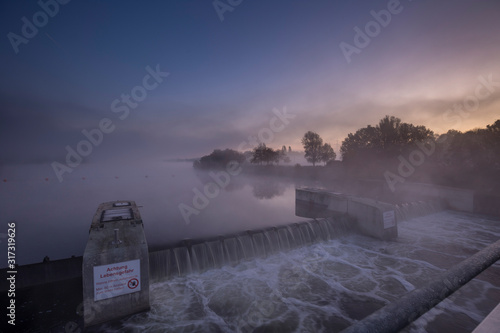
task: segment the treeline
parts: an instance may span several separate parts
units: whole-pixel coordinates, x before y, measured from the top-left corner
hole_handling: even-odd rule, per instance
[[[440,174],[446,182],[487,191],[500,190],[500,120],[496,120],[493,124],[487,125],[486,128],[471,130],[463,133],[455,130],[450,130],[444,135],[438,138],[437,145],[436,163],[440,168]]]
[[[223,150],[216,149],[209,155],[204,156],[199,160],[195,160],[193,163],[193,167],[200,169],[225,169],[230,162],[234,161],[238,163],[243,163],[246,159],[245,155],[241,153],[231,149],[227,149]]]
[[[287,155],[286,145],[281,148],[283,149],[277,149],[275,150],[271,148],[266,146],[265,143],[262,143],[255,147],[250,155],[250,162],[257,164],[267,164],[267,165],[275,163],[277,164],[281,161],[288,163],[290,162],[290,158]]]
[[[403,122],[398,118],[391,116],[386,116],[375,126],[369,125],[349,134],[342,143],[340,150],[342,155],[342,163],[352,177],[361,178],[384,179],[390,186],[406,180],[478,189],[489,191],[499,187],[500,179],[500,119],[485,128],[471,130],[463,133],[455,130],[450,130],[444,134],[437,135],[424,126],[417,126]]]
[[[340,150],[343,169],[350,178],[378,179],[385,180],[390,186],[406,180],[488,190],[498,189],[500,182],[500,120],[483,128],[462,132],[451,130],[444,134],[439,135],[424,126],[406,123],[393,116],[385,116],[376,124],[367,126],[347,135],[343,141]],[[194,167],[204,169],[225,168],[229,161],[246,162],[263,165],[269,165],[290,162],[289,155],[291,148],[272,149],[261,143],[251,151],[241,153],[230,149],[217,150],[195,162]],[[324,142],[316,132],[308,131],[302,138],[305,159],[315,167],[319,162],[327,165],[336,159],[336,154],[330,144]]]
[[[230,161],[235,161],[241,164],[246,161],[256,164],[263,165],[268,165],[279,164],[280,162],[289,163],[291,161],[288,155],[286,145],[279,149],[268,148],[265,143],[261,143],[250,151],[242,153],[230,149],[220,150],[215,150],[209,155],[204,156],[199,160],[194,161],[193,166],[200,169],[220,169],[225,168]],[[326,164],[331,161],[335,160],[336,154],[330,144],[324,143],[321,137],[316,132],[308,131],[301,140],[304,147],[305,155],[306,160],[314,166],[321,161]],[[292,152],[291,147],[288,145],[288,153]]]

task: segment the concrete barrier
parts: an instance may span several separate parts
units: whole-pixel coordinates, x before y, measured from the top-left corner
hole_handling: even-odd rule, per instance
[[[340,193],[319,189],[305,188],[303,189],[296,189],[296,199],[295,212],[297,216],[311,218],[325,218],[337,215],[343,215],[348,213],[348,197]]]
[[[142,220],[134,201],[116,201],[100,204],[94,216],[89,233],[89,237],[83,258],[82,272],[83,288],[84,323],[86,327],[116,319],[128,315],[143,311],[149,310],[149,261],[148,248],[144,233]]]
[[[454,210],[467,212],[471,213],[474,212],[474,191],[472,190],[455,188],[451,187],[429,184],[405,182],[398,185],[398,190],[397,192],[406,197],[416,197],[420,198],[423,197],[444,199],[450,208]]]
[[[474,198],[474,214],[483,214],[498,217],[500,217],[500,195],[491,193],[475,193]]]
[[[394,206],[389,204],[375,201],[375,200],[363,198],[350,197],[348,201],[348,215],[356,219],[356,228],[363,234],[384,240],[388,240],[397,238],[398,232],[396,216]]]
[[[498,304],[482,322],[476,327],[472,333],[489,333],[494,332],[500,328],[500,304]]]
[[[379,202],[375,200],[364,198],[360,198],[320,189],[303,188],[301,189],[296,189],[296,215],[302,217],[313,218],[333,216],[343,214],[355,218],[355,224],[358,231],[366,235],[385,240],[393,239],[398,236],[397,225],[397,221],[394,206],[389,204]]]
[[[82,273],[82,264],[83,256],[57,260],[19,266],[16,267],[16,289],[20,289],[38,285],[81,277]],[[0,292],[3,292],[9,289],[8,282],[6,279],[0,279]],[[0,270],[0,276],[8,276],[9,269],[5,268]]]
[[[426,285],[411,292],[400,298],[396,301],[382,308],[344,330],[343,333],[386,333],[399,332],[409,324],[432,308],[500,259],[500,240],[499,240],[448,270]],[[487,332],[498,332],[498,326],[496,326],[494,331]]]

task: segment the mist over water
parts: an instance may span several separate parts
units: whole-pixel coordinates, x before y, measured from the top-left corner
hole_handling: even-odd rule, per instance
[[[336,239],[233,264],[199,273],[173,277],[168,280],[151,284],[151,311],[99,326],[102,331],[124,331],[177,332],[181,331],[250,332],[258,328],[269,331],[280,329],[287,331],[339,331],[405,294],[423,285],[439,274],[500,238],[500,231],[497,219],[451,211],[445,211],[398,223],[399,235],[396,241],[387,242],[358,235],[340,235]],[[295,188],[300,186],[327,187],[332,190],[354,190],[328,185],[324,180],[308,181],[244,173],[230,177],[230,182],[186,223],[179,209],[179,203],[193,207],[194,188],[203,193],[205,186],[214,180],[210,173],[194,169],[189,162],[144,161],[119,164],[83,164],[60,183],[47,170],[37,166],[5,167],[2,171],[0,213],[2,222],[17,220],[16,236],[18,264],[41,262],[46,254],[53,260],[83,254],[87,240],[90,223],[98,205],[103,202],[117,200],[132,200],[139,204],[149,248],[162,248],[187,238],[203,238],[305,220],[295,216]],[[433,326],[435,332],[445,328],[457,332],[469,332],[493,309],[500,294],[500,285],[497,278],[500,266],[496,264],[409,326],[404,332],[422,332]]]
[[[209,204],[196,215],[191,215],[189,225],[180,213],[179,204],[183,203],[192,207],[195,187],[203,193],[205,184],[213,181],[207,172],[195,170],[189,162],[139,162],[133,161],[119,164],[82,164],[70,174],[65,174],[63,183],[58,181],[48,165],[5,166],[2,170],[2,182],[0,188],[0,217],[2,228],[6,228],[7,221],[17,221],[17,262],[22,265],[42,261],[47,254],[51,260],[83,255],[92,218],[99,204],[103,202],[117,200],[133,200],[139,205],[149,247],[161,247],[184,239],[213,236],[269,226],[295,222],[305,220],[295,216],[295,183],[286,180],[267,177],[254,177],[242,174],[231,177],[229,184],[215,197],[209,200]]]
[[[383,306],[424,285],[440,274],[498,239],[500,232],[497,220],[451,211],[445,211],[399,223],[400,233],[398,241],[386,242],[359,235],[344,235],[332,240],[243,262],[237,264],[152,284],[151,311],[122,319],[117,323],[101,325],[99,329],[111,332],[131,331],[164,332],[276,332],[338,332]],[[407,327],[403,332],[470,332],[497,305],[500,294],[500,283],[497,278],[500,267],[498,262]]]

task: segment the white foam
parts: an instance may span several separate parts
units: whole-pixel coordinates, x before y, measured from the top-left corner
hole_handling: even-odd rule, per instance
[[[306,331],[314,323],[315,330],[339,329],[355,321],[357,307],[360,315],[369,310],[361,308],[372,302],[374,307],[391,302],[410,291],[421,286],[446,269],[440,262],[448,258],[457,262],[492,243],[500,234],[500,224],[484,218],[455,212],[442,212],[406,221],[399,225],[399,239],[395,242],[385,242],[357,235],[352,235],[303,248],[241,263],[233,267],[228,266],[151,285],[151,311],[145,315],[135,315],[121,323],[130,330],[159,331],[206,330],[207,325],[214,325],[224,332],[250,332],[257,327],[279,321],[291,329]],[[420,332],[443,313],[462,313],[478,323],[493,306],[488,303],[487,294],[492,291],[500,293],[500,285],[477,279],[417,320],[407,329],[411,332]]]

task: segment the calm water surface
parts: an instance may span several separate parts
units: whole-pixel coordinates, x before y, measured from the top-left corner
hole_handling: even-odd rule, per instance
[[[139,205],[149,246],[160,246],[187,238],[205,237],[304,220],[294,215],[295,194],[294,190],[297,185],[289,181],[239,175],[231,177],[228,185],[209,201],[205,208],[190,216],[187,224],[178,207],[182,203],[194,208],[193,199],[197,190],[203,192],[205,185],[213,181],[206,172],[196,172],[189,162],[156,162],[141,164],[133,162],[119,165],[81,165],[70,174],[64,175],[64,182],[59,182],[48,165],[16,166],[5,166],[0,171],[0,232],[6,232],[8,221],[17,221],[17,263],[22,264],[40,262],[47,254],[52,260],[83,254],[87,240],[89,226],[98,205],[103,202],[117,200],[134,200]]]

